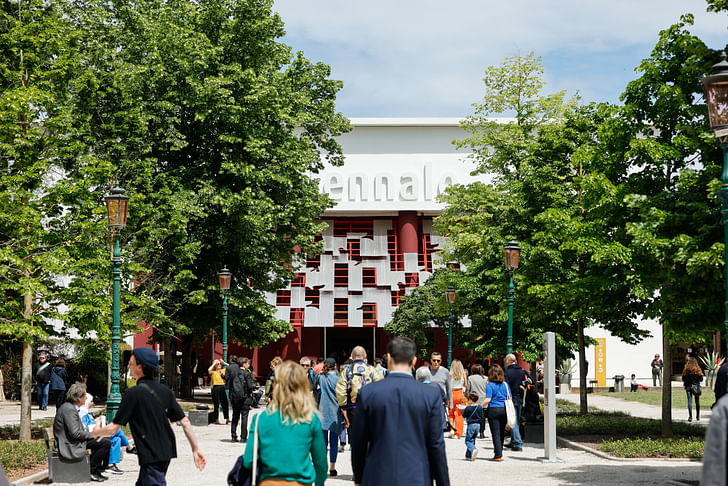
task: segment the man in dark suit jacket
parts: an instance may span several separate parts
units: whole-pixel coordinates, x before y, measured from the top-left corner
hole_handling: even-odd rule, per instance
[[[108,479],[101,474],[108,463],[109,452],[111,445],[110,439],[106,438],[96,440],[93,434],[85,429],[79,415],[79,409],[84,404],[86,397],[86,385],[82,383],[74,383],[69,389],[66,395],[67,401],[58,408],[54,421],[53,430],[60,457],[70,461],[79,461],[83,459],[87,449],[92,449],[90,460],[90,480],[99,482]]]
[[[388,343],[389,371],[385,379],[362,388],[358,400],[357,415],[352,436],[352,461],[355,484],[367,486],[386,486],[400,484],[411,486],[432,486],[433,479],[438,486],[449,486],[449,480],[442,426],[442,401],[437,388],[419,383],[413,378],[411,371],[415,361],[415,343],[407,337],[397,337]]]

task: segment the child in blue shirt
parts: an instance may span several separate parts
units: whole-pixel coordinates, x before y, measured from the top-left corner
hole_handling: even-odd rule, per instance
[[[468,401],[468,405],[462,412],[463,417],[466,421],[467,425],[465,440],[466,450],[465,456],[467,460],[475,461],[479,450],[475,446],[475,441],[480,431],[480,425],[484,412],[483,407],[477,404],[479,397],[477,392],[472,391],[467,394]]]

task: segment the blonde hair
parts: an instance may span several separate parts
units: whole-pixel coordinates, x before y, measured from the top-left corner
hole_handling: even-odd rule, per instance
[[[466,376],[463,366],[460,360],[454,359],[451,364],[450,373],[451,379],[458,380],[465,380]]]
[[[281,414],[283,422],[287,424],[310,423],[313,418],[313,414],[317,412],[317,406],[310,389],[308,375],[302,366],[290,360],[286,360],[275,368],[275,383],[271,401],[268,407],[271,412],[277,411]]]
[[[279,356],[275,356],[270,362],[270,367],[273,368],[274,368],[279,365],[283,362],[281,358]]]

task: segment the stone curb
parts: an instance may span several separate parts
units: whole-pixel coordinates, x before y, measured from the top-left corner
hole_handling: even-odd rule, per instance
[[[664,461],[679,462],[702,462],[701,460],[685,458],[624,458],[612,456],[592,448],[569,440],[562,437],[557,437],[557,441],[568,448],[583,451],[608,460],[623,462],[646,461],[653,461],[657,459]]]
[[[49,475],[48,469],[41,471],[26,477],[17,480],[11,483],[11,486],[25,486],[47,479]]]

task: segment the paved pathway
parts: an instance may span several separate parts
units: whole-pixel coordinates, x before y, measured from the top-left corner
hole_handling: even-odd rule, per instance
[[[610,411],[620,411],[628,413],[633,416],[638,417],[657,419],[662,419],[662,410],[660,406],[652,405],[639,402],[623,400],[622,399],[599,395],[589,394],[587,400],[588,406]],[[713,403],[701,403],[700,423],[706,425],[709,423],[711,415],[710,407]],[[673,407],[672,414],[673,421],[678,421],[687,422],[688,414],[687,408],[681,408]],[[572,393],[570,394],[558,394],[557,398],[568,400],[579,405],[580,398],[578,393]],[[682,386],[678,388],[673,385],[673,394],[680,393],[684,393]]]
[[[491,439],[477,440],[480,453],[478,460],[474,462],[464,461],[464,440],[446,439],[447,452],[451,483],[458,486],[492,484],[497,485],[536,484],[540,486],[588,484],[603,485],[631,484],[637,485],[672,484],[689,484],[681,481],[697,481],[700,477],[701,466],[700,462],[653,460],[639,460],[628,462],[611,461],[584,452],[559,448],[558,455],[564,462],[553,464],[543,464],[537,459],[543,455],[543,448],[526,445],[521,453],[505,452],[505,460],[499,464],[487,460],[493,455]],[[178,458],[173,461],[168,474],[168,485],[173,486],[197,486],[201,484],[220,485],[226,484],[225,479],[237,456],[243,453],[243,445],[229,441],[229,428],[225,426],[194,427],[202,450],[207,459],[207,467],[203,472],[197,471],[193,464],[190,448],[180,426],[173,426],[177,438]],[[136,456],[126,454],[120,466],[126,472],[122,475],[109,475],[110,479],[104,483],[109,486],[134,485],[139,469]],[[333,486],[351,486],[352,473],[349,450],[340,454],[337,463],[338,477],[328,479],[326,484]],[[0,408],[0,415],[5,421],[8,414],[20,410],[4,403]],[[285,445],[281,444],[281,453],[285,455]],[[88,482],[88,486],[97,484]],[[402,484],[407,484],[404,477]]]

